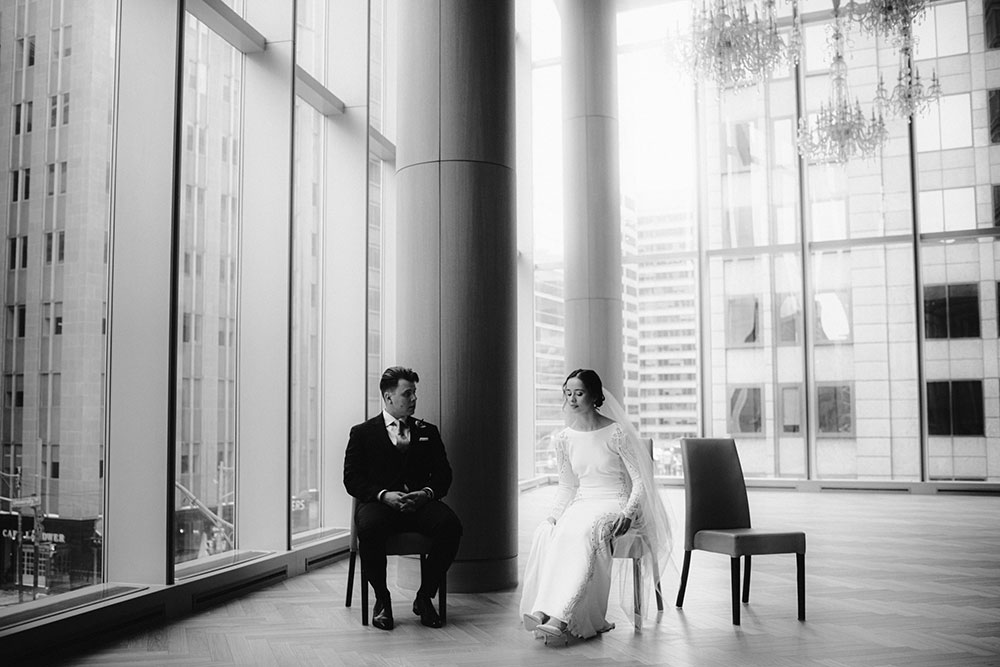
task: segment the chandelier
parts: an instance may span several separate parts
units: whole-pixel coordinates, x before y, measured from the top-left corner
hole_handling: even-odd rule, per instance
[[[870,0],[866,5],[859,5],[854,0],[850,0],[847,6],[849,16],[867,32],[884,37],[899,48],[900,62],[896,84],[891,93],[886,89],[881,73],[874,103],[880,113],[889,114],[909,120],[915,115],[924,112],[931,102],[940,98],[941,88],[936,72],[932,70],[931,83],[925,88],[921,80],[919,72],[913,64],[916,41],[912,27],[922,20],[928,5],[927,0]]]
[[[896,45],[902,47],[910,43],[913,25],[921,20],[928,5],[927,0],[869,0],[864,4],[860,4],[853,0],[849,0],[846,6],[848,16],[867,32],[888,38]]]
[[[900,65],[896,84],[893,88],[891,94],[887,91],[882,75],[880,75],[874,103],[880,114],[890,114],[910,120],[914,115],[922,113],[931,102],[940,98],[941,88],[936,72],[932,71],[931,82],[925,89],[918,69],[912,65],[911,51],[908,47],[900,50]]]
[[[767,78],[777,67],[793,67],[798,61],[801,45],[801,32],[796,0],[793,0],[793,16],[792,29],[787,43],[778,32],[775,0],[762,0],[760,12],[755,5],[750,13],[747,0],[714,0],[711,6],[704,0],[701,9],[695,8],[690,42],[686,44],[687,51],[685,58],[696,77],[713,80],[721,88],[742,88],[755,85]]]
[[[882,147],[888,135],[881,111],[876,107],[869,118],[865,116],[856,98],[852,105],[847,80],[847,66],[844,56],[846,41],[843,22],[839,12],[839,3],[834,0],[834,21],[829,40],[833,56],[830,68],[831,95],[828,101],[822,104],[813,124],[806,118],[799,119],[797,142],[800,156],[813,163],[844,163],[852,157],[871,157]]]

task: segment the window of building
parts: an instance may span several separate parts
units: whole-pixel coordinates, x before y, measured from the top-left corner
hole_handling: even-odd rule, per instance
[[[981,436],[985,434],[985,425],[982,380],[953,380],[927,382],[927,422],[929,435],[952,436]]]
[[[802,434],[802,393],[800,385],[779,385],[779,392],[780,397],[779,406],[779,422],[782,434]]]
[[[15,66],[18,71],[35,65],[35,36],[31,35],[17,40],[15,48]]]
[[[962,338],[976,338],[981,335],[979,297],[979,286],[975,283],[969,284],[935,285],[924,286],[925,336],[929,339]]]
[[[775,302],[776,336],[778,344],[797,344],[801,342],[802,317],[801,299],[796,294],[777,294]]]
[[[752,120],[725,124],[722,129],[722,136],[723,164],[727,165],[726,172],[732,173],[749,171],[753,165],[759,163],[761,157],[764,153],[763,146],[764,139]]]
[[[725,224],[723,243],[723,247],[730,248],[750,247],[755,246],[753,209],[749,206],[735,206],[727,209],[724,214]]]
[[[27,134],[31,132],[33,127],[33,102],[29,101],[14,105],[14,121],[15,135]]]
[[[919,225],[922,233],[927,233],[973,229],[977,227],[975,187],[963,187],[938,190],[924,190],[919,193]]]
[[[988,90],[988,100],[990,139],[992,144],[1000,143],[1000,89]]]
[[[22,269],[26,268],[28,263],[28,236],[17,236],[8,239],[8,270]]]
[[[816,292],[815,298],[814,339],[816,343],[841,343],[851,340],[852,332],[850,291],[842,290]]]
[[[986,49],[995,49],[1000,48],[1000,0],[983,0],[984,20],[985,43]]]
[[[921,20],[914,23],[913,30],[916,43],[914,55],[916,60],[945,57],[969,52],[968,27],[968,20],[965,1],[934,5],[927,7]]]
[[[25,168],[11,171],[11,185],[12,197],[11,201],[15,202],[30,199],[30,168]]]
[[[930,105],[915,127],[917,147],[920,152],[969,147],[973,146],[971,93],[960,93],[942,96],[936,104]],[[995,101],[991,90],[990,97],[991,138],[995,144],[1000,139],[996,133],[996,114],[1000,112],[1000,100]]]
[[[992,185],[992,218],[994,226],[1000,227],[1000,185]]]
[[[759,302],[757,297],[753,295],[729,297],[727,302],[726,321],[726,334],[727,346],[731,347],[754,346],[761,344],[760,329]]]
[[[762,388],[755,386],[739,386],[729,388],[729,409],[727,423],[728,430],[731,435],[744,434],[763,434]]]
[[[822,436],[840,435],[846,437],[854,434],[853,392],[850,384],[836,383],[817,383],[816,388],[817,414],[817,433]]]

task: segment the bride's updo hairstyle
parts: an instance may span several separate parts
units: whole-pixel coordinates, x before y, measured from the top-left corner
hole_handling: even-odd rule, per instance
[[[594,370],[588,369],[576,369],[569,374],[563,384],[562,387],[565,393],[566,385],[571,378],[577,378],[582,382],[587,391],[595,400],[594,407],[599,408],[604,403],[605,399],[602,382],[599,376]]]

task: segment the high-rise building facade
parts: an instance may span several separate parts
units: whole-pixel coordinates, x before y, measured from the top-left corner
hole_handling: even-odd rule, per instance
[[[7,131],[0,134],[0,151],[7,159],[5,203],[2,211],[6,250],[1,280],[4,303],[2,375],[3,404],[0,416],[0,497],[38,500],[37,507],[0,512],[3,534],[0,558],[0,597],[13,595],[19,584],[33,595],[53,588],[67,590],[100,580],[105,450],[105,394],[112,102],[110,81],[114,72],[114,2],[13,0],[0,6],[0,83],[9,100],[0,110]],[[45,516],[40,530],[36,530],[34,515]]]

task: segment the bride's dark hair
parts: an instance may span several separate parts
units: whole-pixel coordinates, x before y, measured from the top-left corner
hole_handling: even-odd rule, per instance
[[[594,370],[588,369],[576,369],[569,374],[565,380],[562,386],[564,390],[569,380],[575,377],[581,381],[589,394],[595,398],[594,408],[599,408],[603,404],[605,399],[602,382],[599,376]]]

